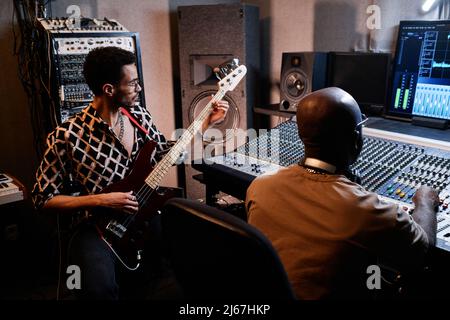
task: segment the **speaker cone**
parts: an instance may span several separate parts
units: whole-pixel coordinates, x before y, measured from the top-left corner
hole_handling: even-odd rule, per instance
[[[226,115],[225,119],[217,123],[210,127],[211,128],[218,130],[223,134],[219,137],[212,135],[208,135],[207,131],[203,136],[204,142],[209,143],[220,144],[233,137],[233,135],[231,132],[227,132],[227,129],[237,129],[239,124],[240,117],[238,108],[232,99],[227,95],[222,99],[229,103],[229,108]],[[195,119],[211,100],[211,95],[214,95],[217,91],[209,90],[199,93],[201,94],[197,95],[190,105],[188,118],[190,124]]]
[[[281,84],[283,92],[289,97],[287,98],[297,101],[307,93],[309,88],[307,77],[304,72],[299,69],[295,69],[297,70],[292,70],[286,75]]]

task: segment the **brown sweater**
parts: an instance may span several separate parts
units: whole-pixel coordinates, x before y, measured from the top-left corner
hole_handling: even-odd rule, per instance
[[[320,174],[310,172],[298,165],[293,165],[274,174],[262,176],[256,179],[248,189],[246,202],[249,223],[261,230],[271,241],[281,258],[297,297],[301,299],[316,299],[339,296],[341,291],[367,290],[366,281],[368,277],[367,267],[375,261],[369,259],[374,255],[401,267],[420,263],[428,248],[428,241],[425,231],[414,221],[411,216],[396,205],[380,201],[376,194],[367,191],[359,185],[352,182],[342,175]]]

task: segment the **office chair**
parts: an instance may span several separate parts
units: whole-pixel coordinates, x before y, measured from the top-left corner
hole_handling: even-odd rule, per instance
[[[170,200],[165,204],[162,216],[162,225],[164,241],[176,277],[184,293],[186,299],[226,300],[235,299],[277,299],[284,300],[295,299],[285,271],[277,254],[268,239],[255,228],[242,220],[225,212],[192,200],[176,198]]]

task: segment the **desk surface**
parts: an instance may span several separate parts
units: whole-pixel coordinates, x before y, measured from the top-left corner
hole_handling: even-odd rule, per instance
[[[392,132],[400,133],[412,136],[415,136],[425,138],[450,142],[450,130],[445,130],[423,127],[414,125],[409,122],[406,122],[397,120],[387,119],[379,117],[369,117],[366,127],[387,131]]]

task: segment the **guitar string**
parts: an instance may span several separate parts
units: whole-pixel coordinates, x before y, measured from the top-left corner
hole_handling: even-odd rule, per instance
[[[168,159],[171,161],[177,160],[174,158],[169,154],[169,158],[165,158],[155,169],[159,171],[165,171],[172,166],[172,163],[167,160]],[[180,138],[179,143],[185,143],[191,140],[193,135],[201,128],[196,128],[196,126],[200,126],[197,120],[197,123],[194,122],[193,126],[189,128],[188,129],[192,136],[188,139],[187,140],[187,135],[183,137]],[[201,118],[207,115],[211,112],[211,108],[212,104],[218,97],[220,92],[218,92],[214,97],[209,104],[209,106],[203,110],[198,118]],[[158,178],[161,178],[166,174],[164,173],[160,175],[158,174],[160,173],[156,173],[156,174]],[[144,196],[144,200],[147,198],[145,193]],[[174,146],[175,148],[178,146]],[[183,141],[186,140],[188,141]]]
[[[145,183],[136,194],[137,199],[139,204],[143,203],[144,205],[156,189],[152,188]],[[218,91],[213,97],[212,99],[200,114],[198,118],[202,118],[211,112],[212,103],[217,101],[221,99],[224,95],[223,91]],[[170,163],[167,163],[167,159],[166,161],[165,158],[155,167],[156,170],[160,170],[164,171],[171,167]],[[126,227],[132,222],[139,211],[138,211],[128,216],[123,223],[123,226]],[[194,127],[198,124],[194,120],[192,128],[188,128],[188,131],[192,131],[191,134],[194,135],[199,130]],[[156,176],[160,179],[162,178],[157,171]],[[178,142],[183,141],[183,135]],[[191,136],[189,142],[192,138]],[[169,159],[172,161],[174,159]]]
[[[136,198],[138,201],[139,205],[144,205],[155,189],[151,188],[147,183],[144,183],[136,194]],[[123,223],[123,224],[126,228],[132,221],[137,213],[136,211],[136,213],[128,216]],[[161,170],[161,166],[163,170],[165,170],[167,166],[165,167],[162,166],[164,159],[155,167],[155,170]]]
[[[209,113],[212,103],[220,97],[221,92],[218,92],[211,101],[209,106],[202,111],[199,117],[200,118]],[[165,170],[172,166],[171,165],[171,164],[166,162],[168,161],[164,159],[156,166],[155,170],[158,171]],[[145,184],[138,193],[138,197],[139,196],[144,200],[146,200],[148,192],[151,191],[146,188],[149,185]],[[188,128],[189,131],[194,131],[190,133],[192,134],[193,136],[198,129],[195,128],[195,123],[192,128]],[[179,141],[180,143],[184,140],[191,140],[191,138],[187,139],[185,139],[187,138],[182,136]],[[161,178],[163,175],[160,176],[158,173],[156,173],[158,178]],[[175,159],[169,159],[172,161]]]
[[[140,204],[145,204],[150,197],[154,189],[150,187],[145,183],[137,193],[137,198]],[[159,171],[166,171],[171,165],[167,160],[163,159],[155,169]],[[218,98],[219,94],[216,95],[207,109],[206,107],[199,118],[209,114],[212,102]],[[136,213],[126,218],[124,223],[127,227],[134,218]],[[198,129],[194,127],[199,124],[194,124],[189,130],[193,136]],[[178,141],[189,140],[189,141],[193,138],[186,139],[187,136],[185,136]],[[163,174],[161,175],[157,171],[156,175],[158,179],[162,178]],[[169,153],[169,160],[173,161],[172,157]]]
[[[145,183],[138,192],[136,196],[140,204],[145,204],[156,189],[152,188]],[[171,165],[168,161],[168,160],[163,159],[157,166],[155,169],[157,171],[156,175],[158,179],[162,178],[163,175],[160,174],[159,171],[166,171]],[[129,224],[134,218],[137,213],[136,211],[136,213],[130,216],[124,221],[124,225],[128,227]],[[165,158],[170,160],[171,161],[176,160],[172,158],[169,154],[169,158]],[[179,140],[186,140],[188,139],[182,138]],[[195,129],[195,127],[192,128]]]
[[[153,188],[144,183],[144,184],[141,188],[136,195],[139,205],[145,205],[145,204],[157,188]],[[134,219],[138,212],[135,212],[135,213],[127,217],[123,223],[123,224],[126,228]],[[163,164],[159,166],[158,167],[159,170],[164,170],[168,168],[168,164]]]

